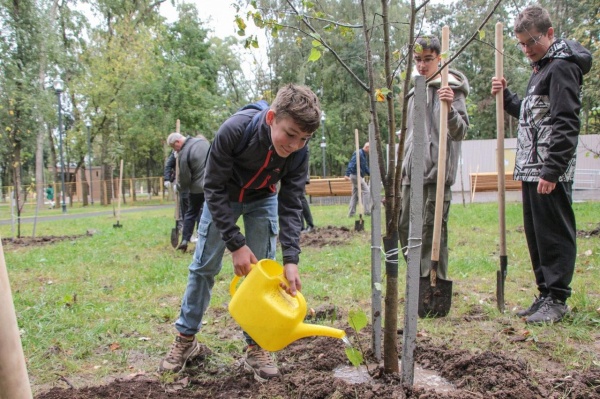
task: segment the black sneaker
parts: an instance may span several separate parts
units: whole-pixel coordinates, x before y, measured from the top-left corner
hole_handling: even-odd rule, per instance
[[[568,311],[567,305],[563,302],[559,300],[547,297],[537,311],[526,319],[526,324],[542,324],[549,323],[547,324],[555,323],[561,321],[564,316]]]
[[[179,250],[183,252],[184,254],[187,250],[188,248],[188,241],[186,240],[182,240],[182,241],[177,248],[177,250]]]
[[[527,317],[532,315],[537,312],[543,303],[545,301],[546,297],[540,295],[540,297],[534,296],[535,299],[529,308],[519,311],[515,314],[519,317]]]

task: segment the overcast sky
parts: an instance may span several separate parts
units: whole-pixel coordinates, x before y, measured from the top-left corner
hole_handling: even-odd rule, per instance
[[[206,22],[208,27],[212,29],[215,36],[223,38],[227,36],[237,36],[236,29],[234,22],[235,13],[235,9],[229,0],[185,0],[185,3],[195,4],[197,10],[201,19]],[[169,0],[160,5],[161,14],[167,18],[171,22],[177,18],[177,13],[175,7],[174,8]],[[253,28],[253,24],[249,24],[249,28]]]

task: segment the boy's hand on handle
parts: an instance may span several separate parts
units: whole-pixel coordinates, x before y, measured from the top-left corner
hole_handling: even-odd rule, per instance
[[[493,77],[492,80],[492,86],[491,93],[492,95],[496,95],[499,91],[504,90],[506,87],[506,82],[505,78],[501,78]]]
[[[301,290],[301,283],[297,264],[289,263],[284,265],[284,272],[285,276],[289,283],[289,286],[283,283],[280,283],[280,287],[285,290],[288,294],[292,296],[296,296],[297,292]]]
[[[440,88],[437,93],[440,101],[446,101],[448,104],[448,106],[451,106],[454,99],[454,93],[452,89],[448,86],[447,86]]]
[[[248,246],[244,244],[244,246],[233,252],[232,253],[232,258],[234,269],[235,275],[240,276],[246,276],[251,270],[251,264],[255,264],[259,261]]]

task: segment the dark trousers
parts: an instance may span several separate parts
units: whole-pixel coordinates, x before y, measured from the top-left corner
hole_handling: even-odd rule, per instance
[[[183,232],[184,226],[184,221],[186,212],[189,206],[189,193],[187,192],[183,193],[179,192],[178,194],[180,207],[179,211],[180,213],[178,217],[179,217],[179,219],[178,228],[180,232]]]
[[[195,194],[197,193],[189,193],[189,204],[187,208],[186,212],[184,216],[184,220],[182,236],[182,241],[184,240],[189,242],[191,238],[194,228],[197,223],[201,213],[205,198],[203,193]]]
[[[570,284],[573,277],[577,252],[576,247],[576,224],[575,217],[572,207],[572,183],[558,182],[552,193],[542,195],[537,193],[538,182],[522,182],[522,189],[524,229],[537,286],[542,296],[549,295],[564,302],[571,294]]]
[[[307,200],[305,195],[301,196],[302,209],[302,213],[303,217],[302,226],[303,230],[305,228],[305,224],[304,221],[306,221],[306,225],[311,228],[314,227],[313,220],[310,208]]]

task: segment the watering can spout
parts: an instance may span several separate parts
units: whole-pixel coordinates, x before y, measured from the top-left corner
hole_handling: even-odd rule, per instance
[[[294,331],[294,338],[295,340],[312,336],[322,336],[334,338],[343,339],[346,335],[344,330],[334,328],[326,326],[309,324],[304,323],[300,323]]]

